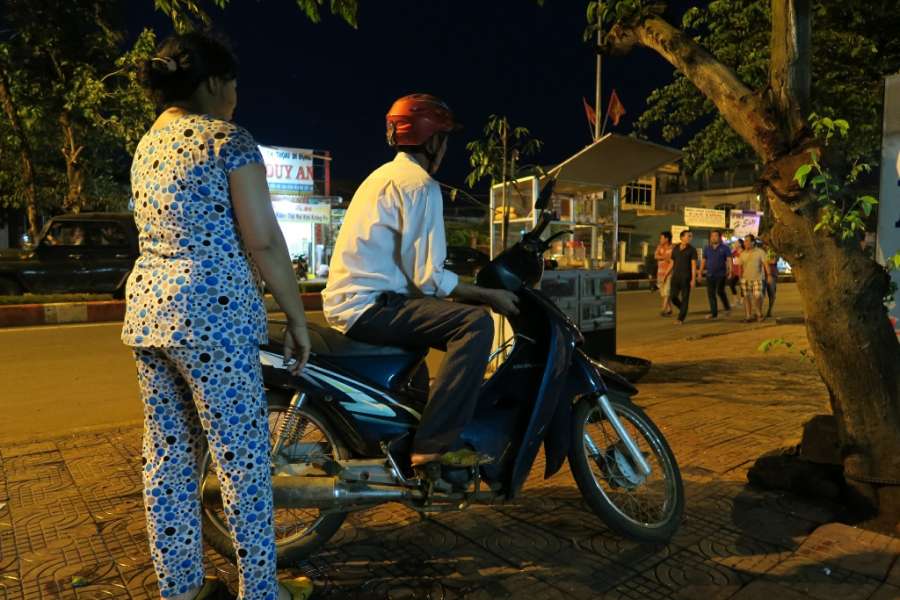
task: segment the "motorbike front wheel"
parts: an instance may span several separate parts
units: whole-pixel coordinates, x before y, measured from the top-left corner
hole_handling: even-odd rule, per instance
[[[319,411],[307,404],[300,409],[298,414],[293,414],[289,406],[290,397],[269,391],[269,428],[271,444],[275,443],[276,437],[286,425],[291,429],[286,438],[279,455],[273,458],[274,462],[315,463],[323,458],[338,459],[349,459],[350,453],[337,431]],[[344,512],[323,512],[317,509],[279,508],[276,504],[274,512],[277,564],[279,568],[292,567],[315,552],[337,532],[346,517]],[[231,535],[222,506],[203,504],[201,512],[204,538],[218,553],[234,562],[236,558]],[[203,464],[202,481],[216,473],[215,463],[207,451]]]
[[[611,398],[610,402],[628,436],[636,444],[651,469],[649,476],[643,474],[622,440],[604,414],[595,398],[583,398],[576,403],[573,418],[572,442],[569,453],[569,460],[574,478],[587,504],[612,530],[626,537],[642,543],[664,543],[669,541],[679,527],[684,509],[684,489],[677,462],[662,433],[643,411],[629,401]]]

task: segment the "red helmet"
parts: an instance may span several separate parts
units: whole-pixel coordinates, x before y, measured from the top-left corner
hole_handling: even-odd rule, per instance
[[[446,103],[434,96],[427,94],[410,94],[395,101],[386,115],[387,137],[388,144],[393,147],[398,146],[421,146],[437,132],[450,133],[461,128],[459,124],[455,122],[452,112]]]

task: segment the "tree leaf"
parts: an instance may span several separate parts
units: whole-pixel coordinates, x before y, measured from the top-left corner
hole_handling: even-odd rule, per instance
[[[812,164],[804,164],[799,167],[795,173],[794,178],[798,183],[801,188],[805,187],[807,178],[812,170]]]

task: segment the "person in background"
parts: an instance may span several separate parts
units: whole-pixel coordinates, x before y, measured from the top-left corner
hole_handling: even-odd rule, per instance
[[[764,290],[768,300],[765,318],[772,318],[772,311],[776,298],[778,271],[778,256],[773,249],[770,244],[766,244],[766,262],[767,266]]]
[[[745,302],[745,317],[744,322],[750,323],[754,320],[762,321],[762,289],[765,276],[768,269],[765,252],[756,245],[756,237],[749,233],[744,239],[744,246],[741,256],[741,264],[742,268],[741,285],[744,292]]]
[[[705,271],[707,279],[707,292],[710,309],[710,314],[705,318],[710,319],[718,319],[718,306],[717,297],[722,300],[724,313],[729,314],[731,309],[725,289],[726,281],[731,278],[732,266],[731,250],[721,240],[721,231],[713,230],[710,234],[710,243],[703,250],[700,270],[701,276]]]
[[[657,276],[656,281],[660,294],[662,303],[661,316],[670,316],[672,313],[671,294],[672,256],[672,234],[668,231],[664,231],[660,233],[659,242],[655,250],[654,255],[657,265]]]
[[[729,279],[729,285],[733,296],[735,296],[735,303],[740,307],[743,303],[743,290],[740,284],[742,270],[741,263],[742,241],[739,239],[731,243],[732,267],[732,275]]]
[[[675,324],[683,324],[688,313],[691,290],[695,287],[698,275],[697,262],[697,251],[691,244],[693,234],[689,230],[681,231],[679,244],[672,249],[671,254],[673,264],[671,278],[671,303],[680,310]]]

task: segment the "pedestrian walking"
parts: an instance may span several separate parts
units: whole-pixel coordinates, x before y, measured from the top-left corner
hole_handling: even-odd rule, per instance
[[[688,313],[691,290],[695,287],[698,274],[697,263],[697,251],[691,244],[693,234],[689,230],[681,231],[679,244],[673,247],[671,254],[673,264],[671,278],[671,303],[680,310],[676,320],[676,324],[683,324]]]
[[[661,298],[662,306],[660,315],[669,317],[672,313],[671,292],[671,278],[673,265],[672,258],[672,252],[673,248],[671,232],[667,231],[660,232],[659,242],[655,250],[654,255],[657,265],[657,283]]]
[[[742,240],[739,239],[731,243],[732,265],[732,275],[729,280],[729,284],[732,294],[735,298],[735,303],[739,306],[743,305],[743,290],[740,284],[742,268],[741,263]]]
[[[713,230],[710,234],[710,243],[703,250],[700,270],[701,276],[705,271],[706,275],[707,294],[710,307],[710,312],[706,319],[718,319],[718,305],[717,296],[722,301],[724,313],[730,314],[731,307],[725,290],[727,281],[732,275],[732,260],[730,247],[722,243],[720,230]]]
[[[766,262],[767,266],[764,290],[767,297],[767,310],[765,316],[767,319],[772,317],[772,312],[776,297],[778,272],[778,256],[768,243],[765,250],[766,254]]]
[[[240,598],[247,600],[289,600],[306,597],[312,587],[307,578],[277,582],[267,407],[259,360],[259,344],[267,340],[267,315],[260,292],[259,273],[287,316],[284,355],[295,375],[299,374],[311,351],[306,321],[288,251],[276,220],[266,182],[266,171],[256,142],[246,130],[230,122],[236,105],[237,60],[225,43],[207,34],[185,33],[166,39],[140,73],[145,87],[163,110],[136,147],[131,168],[135,221],[139,231],[140,254],[127,281],[127,304],[121,339],[133,349],[144,410],[143,459],[143,496],[150,550],[162,598],[177,600],[212,598],[227,591],[222,581],[204,577],[199,491],[204,446],[208,448],[215,462],[225,511],[236,554]]]
[[[742,268],[741,283],[745,299],[745,322],[752,322],[755,316],[755,321],[762,321],[762,290],[767,268],[765,252],[756,245],[756,237],[749,233],[744,239],[744,246],[741,256],[741,264]]]

